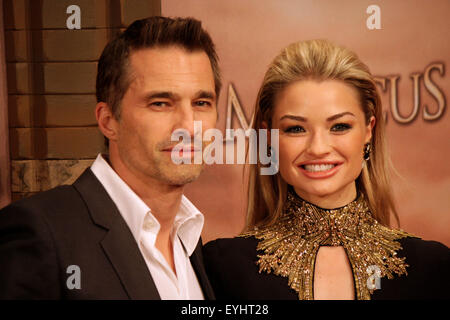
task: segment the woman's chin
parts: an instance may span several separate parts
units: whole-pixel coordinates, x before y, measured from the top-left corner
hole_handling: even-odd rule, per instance
[[[314,199],[325,199],[329,197],[333,196],[333,192],[329,190],[316,190],[308,191],[302,190],[294,186],[294,188],[297,194],[303,199],[308,201]]]
[[[352,188],[338,188],[331,186],[323,186],[320,188],[311,188],[305,189],[294,186],[296,193],[303,199],[307,201],[317,205],[326,203],[332,207],[333,207],[333,203],[336,203],[336,207],[344,205],[354,200],[356,190],[354,185]]]

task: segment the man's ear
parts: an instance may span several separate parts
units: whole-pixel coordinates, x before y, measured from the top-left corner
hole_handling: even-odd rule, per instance
[[[103,102],[99,102],[96,106],[95,111],[95,115],[97,120],[98,126],[100,130],[103,134],[106,137],[110,140],[117,140],[118,130],[118,122],[112,113],[111,109],[107,103]]]

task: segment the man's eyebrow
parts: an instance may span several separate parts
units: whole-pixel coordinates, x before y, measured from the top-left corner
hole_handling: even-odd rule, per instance
[[[166,91],[153,91],[146,94],[145,97],[146,100],[150,100],[156,98],[177,99],[176,98],[179,96],[172,92]]]
[[[146,94],[145,97],[146,100],[149,100],[157,98],[162,98],[176,100],[180,98],[179,95],[169,91],[153,91]],[[216,96],[214,92],[200,90],[194,95],[196,100],[200,98],[215,100]]]
[[[280,121],[284,119],[290,119],[303,122],[307,122],[307,118],[300,116],[290,115],[289,114],[282,116],[280,119]],[[343,112],[338,114],[337,114],[330,117],[325,120],[329,121],[333,121],[337,119],[346,115],[350,115],[355,117],[355,115],[353,113],[349,112]]]
[[[199,98],[215,100],[216,99],[216,95],[215,93],[211,91],[207,91],[201,90],[196,93],[195,96],[197,99]]]

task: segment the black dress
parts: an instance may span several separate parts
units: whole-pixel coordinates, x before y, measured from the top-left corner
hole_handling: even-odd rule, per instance
[[[257,247],[258,241],[255,237],[243,238],[238,237],[230,239],[220,239],[209,242],[204,246],[203,251],[206,270],[218,300],[225,299],[252,300],[298,300],[298,293],[289,287],[287,278],[264,272],[260,273],[257,263],[258,257]],[[407,269],[407,275],[396,276],[392,279],[381,278],[381,288],[373,292],[371,299],[376,300],[421,299],[450,299],[450,249],[437,241],[425,241],[418,238],[408,237],[398,240],[403,248],[397,252],[399,257],[406,257]]]

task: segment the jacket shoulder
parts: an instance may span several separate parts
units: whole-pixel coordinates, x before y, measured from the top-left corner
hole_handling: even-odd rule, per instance
[[[69,185],[62,185],[36,194],[32,196],[18,200],[12,203],[3,209],[10,208],[24,208],[22,209],[30,208],[43,207],[47,206],[52,203],[60,203],[64,204],[68,197],[76,196],[77,193],[73,186]]]
[[[61,298],[60,276],[61,272],[53,233],[46,215],[52,212],[51,206],[60,201],[64,201],[64,195],[71,192],[69,187],[59,187],[15,202],[0,210],[0,284],[0,299],[28,299],[32,298],[47,299]]]
[[[60,220],[64,216],[66,219],[73,215],[78,215],[80,211],[86,211],[86,206],[80,195],[74,187],[70,185],[63,185],[14,202],[0,210],[0,217],[14,216],[14,220],[23,218],[24,219],[33,219],[29,216],[39,217],[49,221]]]

